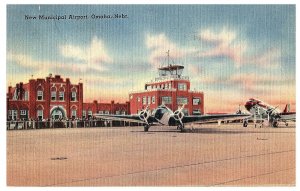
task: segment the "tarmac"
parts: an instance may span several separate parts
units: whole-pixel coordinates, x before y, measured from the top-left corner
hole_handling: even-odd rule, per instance
[[[296,179],[295,158],[295,123],[288,127],[282,126],[278,128],[255,128],[250,124],[246,129],[240,124],[223,124],[219,126],[215,124],[205,124],[201,125],[193,125],[194,130],[188,129],[183,134],[174,127],[154,126],[150,128],[148,132],[143,132],[143,127],[115,127],[24,130],[17,130],[7,131],[7,186],[122,186],[216,186],[220,187],[233,186],[295,186]]]

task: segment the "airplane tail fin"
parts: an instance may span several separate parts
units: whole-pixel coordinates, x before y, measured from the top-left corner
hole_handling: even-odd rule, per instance
[[[285,109],[284,108],[283,113],[287,113],[290,112],[290,104],[286,104]]]

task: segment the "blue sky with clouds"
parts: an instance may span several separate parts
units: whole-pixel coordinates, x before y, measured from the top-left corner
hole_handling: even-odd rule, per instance
[[[246,101],[250,97],[257,97],[273,104],[282,105],[288,102],[295,105],[295,5],[289,5],[39,5],[7,5],[7,85],[28,80],[32,74],[36,77],[44,77],[50,73],[60,74],[64,77],[70,77],[72,82],[77,83],[80,77],[83,81],[85,89],[84,97],[87,102],[94,99],[105,101],[113,99],[119,101],[128,100],[128,92],[142,90],[146,81],[150,81],[157,75],[156,68],[164,63],[165,53],[169,48],[171,57],[175,63],[183,64],[185,68],[184,75],[189,76],[192,83],[192,88],[205,93],[206,111],[222,110],[227,111],[232,110]],[[35,16],[44,15],[49,16],[68,15],[88,15],[88,20],[26,20],[25,15]],[[92,14],[98,15],[125,14],[129,18],[121,19],[91,19]]]

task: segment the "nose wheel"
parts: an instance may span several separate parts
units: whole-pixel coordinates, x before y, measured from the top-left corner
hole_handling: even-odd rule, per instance
[[[144,128],[144,132],[148,132],[148,131],[150,127],[149,125],[145,125]]]
[[[248,125],[248,121],[245,120],[243,123],[243,127],[247,127]]]

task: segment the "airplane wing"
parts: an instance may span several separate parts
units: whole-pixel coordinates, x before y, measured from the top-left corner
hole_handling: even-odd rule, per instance
[[[122,121],[131,122],[146,123],[145,121],[141,119],[139,115],[117,115],[101,114],[94,114],[93,116],[97,118],[103,119],[106,120],[113,120]],[[151,122],[153,121],[153,117],[149,116],[148,120],[146,121]]]
[[[251,115],[245,114],[219,114],[217,115],[208,115],[190,116],[185,116],[182,118],[182,122],[185,123],[201,123],[214,122],[228,120],[228,121],[233,120],[241,120],[246,118],[250,116]]]
[[[277,120],[284,121],[295,121],[296,119],[296,112],[289,112],[287,113],[280,113],[279,115],[279,119]]]

